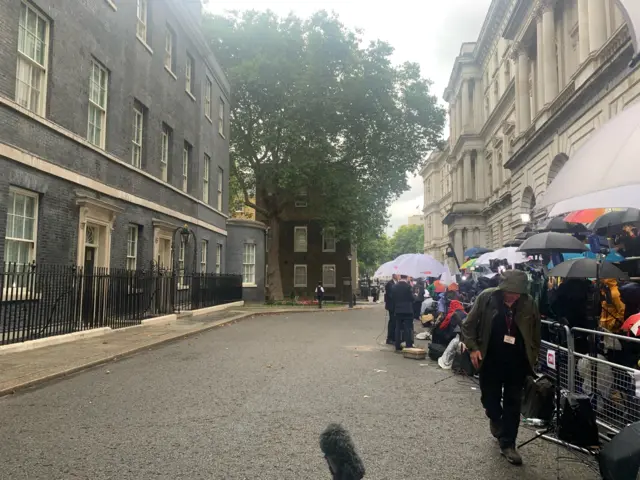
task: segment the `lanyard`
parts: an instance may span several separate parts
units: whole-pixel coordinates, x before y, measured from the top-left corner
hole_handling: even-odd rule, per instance
[[[505,317],[507,329],[507,333],[510,337],[511,336],[512,328],[514,322],[513,317],[513,311],[511,307],[507,307],[505,313]]]

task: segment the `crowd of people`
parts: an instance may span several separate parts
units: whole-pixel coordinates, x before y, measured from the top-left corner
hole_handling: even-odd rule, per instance
[[[414,279],[404,276],[394,276],[384,287],[384,301],[388,316],[386,343],[402,352],[402,341],[408,349],[414,345],[414,320],[427,329],[428,349],[430,358],[439,360],[441,366],[451,368],[451,357],[458,367],[469,375],[478,375],[481,393],[481,401],[487,415],[491,434],[498,439],[501,452],[511,464],[520,465],[522,460],[516,446],[522,399],[526,380],[537,372],[541,340],[551,340],[549,330],[543,327],[541,319],[546,318],[574,327],[597,329],[617,334],[634,335],[624,329],[625,320],[640,312],[640,284],[607,279],[597,283],[590,279],[548,279],[546,270],[541,264],[530,263],[513,267],[496,266],[490,275],[458,275],[455,283],[445,284],[437,279]],[[640,369],[640,344],[620,341],[595,343],[584,335],[576,334],[575,352],[595,355],[624,367]],[[640,414],[640,399],[635,398],[635,385],[628,375],[614,372],[611,389],[628,400],[625,406],[636,415]],[[455,352],[450,357],[446,352]]]

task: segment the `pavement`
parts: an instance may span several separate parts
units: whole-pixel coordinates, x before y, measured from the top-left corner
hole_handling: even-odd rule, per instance
[[[349,430],[364,461],[368,479],[438,478],[443,479],[593,480],[599,477],[582,465],[564,459],[573,456],[558,446],[539,440],[521,450],[526,465],[514,468],[501,458],[482,411],[477,386],[471,380],[451,376],[431,362],[405,359],[383,344],[385,324],[383,309],[314,313],[287,313],[251,318],[224,328],[213,328],[71,376],[0,398],[0,477],[14,480],[121,479],[228,479],[291,480],[331,478],[318,446],[318,436],[329,422],[339,421]],[[521,440],[531,437],[531,431],[521,430]]]

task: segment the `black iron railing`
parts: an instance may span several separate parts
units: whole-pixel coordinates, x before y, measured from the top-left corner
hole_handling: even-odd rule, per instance
[[[242,300],[242,281],[240,275],[226,275],[203,273],[176,275],[169,271],[155,269],[131,271],[118,269],[95,268],[88,271],[72,266],[26,264],[28,265],[4,264],[0,270],[0,345],[14,343],[101,327],[121,328],[140,324],[143,319],[179,311],[192,310]]]

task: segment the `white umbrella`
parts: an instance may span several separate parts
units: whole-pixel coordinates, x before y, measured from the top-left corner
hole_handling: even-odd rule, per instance
[[[524,263],[527,261],[527,257],[523,253],[518,251],[517,247],[505,247],[492,252],[489,252],[480,256],[476,262],[476,265],[489,265],[491,260],[507,260],[510,265],[514,265],[520,263]]]
[[[617,0],[618,4],[625,19],[633,42],[636,54],[640,53],[640,2],[637,0]]]
[[[386,277],[390,277],[395,274],[399,274],[397,266],[397,262],[409,254],[404,254],[391,261],[385,263],[378,268],[374,274],[374,278]]]
[[[636,103],[606,123],[588,139],[564,165],[543,196],[540,203],[541,207],[554,206],[548,215],[553,216],[577,210],[593,208],[640,208],[640,168],[638,168],[638,152],[640,152],[640,103]]]
[[[394,269],[397,274],[410,276],[415,278],[434,277],[438,277],[445,271],[445,267],[432,256],[425,254],[405,254],[394,260]]]

